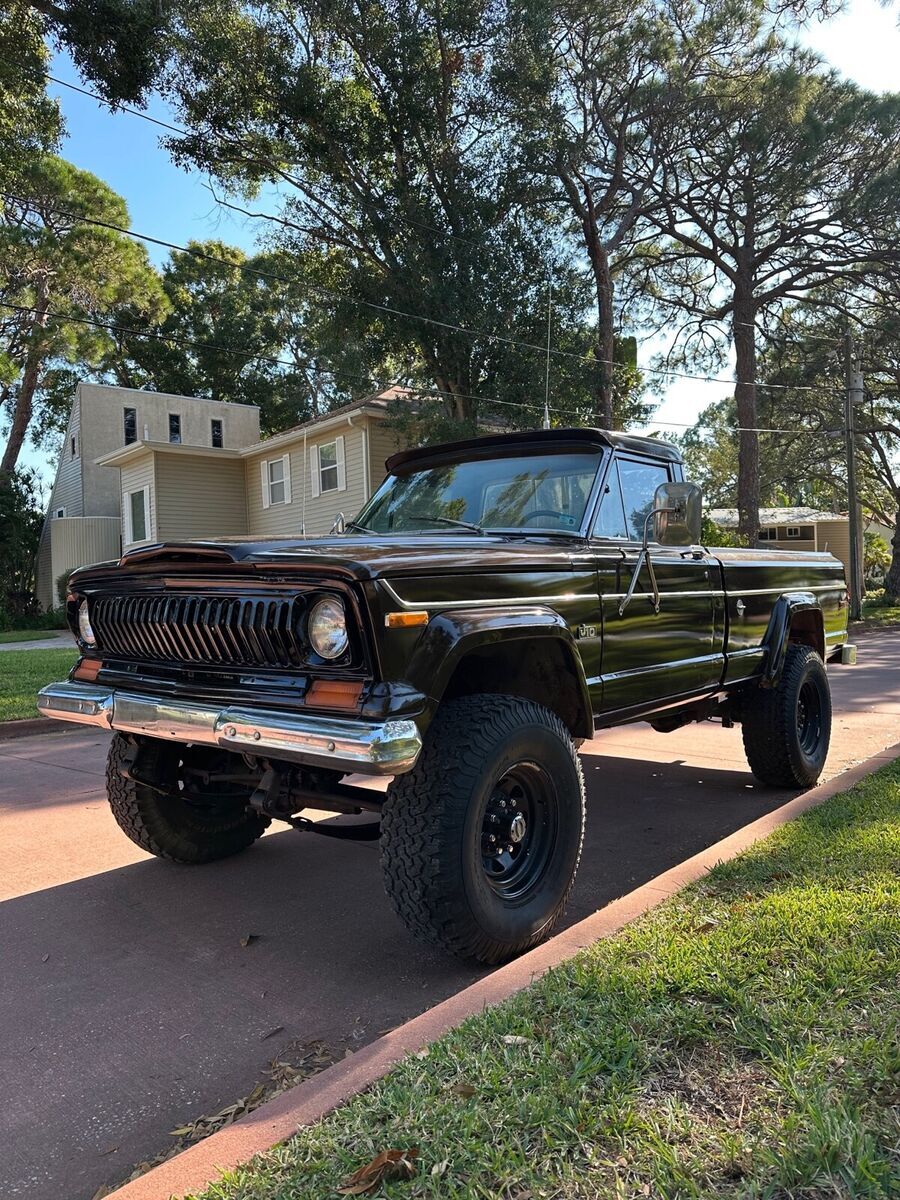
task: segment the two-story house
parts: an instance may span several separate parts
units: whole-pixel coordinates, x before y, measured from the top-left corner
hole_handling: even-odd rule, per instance
[[[57,581],[77,566],[118,557],[122,549],[152,542],[228,537],[322,536],[331,530],[339,513],[352,518],[384,477],[384,460],[403,445],[388,419],[390,402],[411,397],[407,389],[395,388],[363,398],[261,441],[256,408],[126,389],[81,385],[78,389],[42,539],[38,570],[40,604],[55,604]]]
[[[140,390],[82,383],[76,389],[41,537],[37,566],[37,595],[44,609],[59,604],[57,584],[78,565],[115,558],[121,553],[124,515],[127,530],[140,521],[140,514],[122,513],[120,475],[102,464],[109,454],[139,443],[230,450],[250,445],[259,441],[259,413],[257,407]]]

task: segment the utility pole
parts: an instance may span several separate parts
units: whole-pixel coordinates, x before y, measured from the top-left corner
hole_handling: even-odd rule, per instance
[[[847,468],[848,502],[848,515],[850,542],[850,618],[856,620],[860,619],[863,584],[863,574],[860,511],[857,490],[855,453],[856,407],[863,402],[864,396],[863,376],[858,367],[854,351],[852,335],[848,323],[845,328],[844,349],[846,394],[845,405],[845,437]]]

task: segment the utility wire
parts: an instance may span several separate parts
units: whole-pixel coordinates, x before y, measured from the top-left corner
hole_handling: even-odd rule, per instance
[[[44,204],[45,210],[74,221],[110,230],[131,238],[204,259],[266,279],[290,285],[301,282],[311,291],[341,302],[349,302],[393,315],[419,321],[473,337],[499,342],[512,347],[598,365],[606,365],[618,370],[628,370],[625,365],[593,356],[552,349],[540,345],[406,311],[308,283],[297,276],[287,276],[255,267],[245,262],[234,262],[191,246],[186,246],[79,213]],[[732,386],[734,381],[706,375],[695,375],[663,368],[639,367],[640,371],[667,377]],[[828,389],[809,386],[758,383],[756,387],[781,390],[820,392]],[[0,196],[13,203],[28,204],[28,199],[6,191],[0,191]],[[271,220],[283,223],[283,219],[270,214],[257,214]],[[208,347],[228,353],[225,347]],[[286,365],[283,360],[271,360]]]

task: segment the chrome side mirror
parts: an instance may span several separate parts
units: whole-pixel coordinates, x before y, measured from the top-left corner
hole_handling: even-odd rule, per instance
[[[339,512],[336,517],[332,526],[329,532],[330,535],[336,534],[340,535],[344,534],[346,525],[345,517],[343,512]]]
[[[693,546],[699,544],[701,533],[702,491],[696,484],[685,482],[669,482],[661,485],[656,489],[652,514],[655,519],[655,542],[668,546]],[[646,523],[644,545],[648,544]]]
[[[655,530],[654,540],[657,544],[669,546],[693,546],[699,544],[701,529],[702,493],[696,484],[681,482],[669,482],[659,486],[655,491],[653,508],[645,516],[641,550],[628,588],[619,605],[619,616],[623,615],[635,591],[642,567],[646,561],[652,588],[652,603],[655,614],[660,611],[660,594],[649,546],[649,535],[651,523]]]

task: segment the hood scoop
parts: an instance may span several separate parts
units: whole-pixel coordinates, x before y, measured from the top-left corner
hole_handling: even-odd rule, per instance
[[[246,556],[246,547],[236,546],[232,549],[219,543],[215,544],[193,543],[158,543],[153,545],[141,547],[124,553],[119,561],[121,566],[147,562],[166,563],[236,563]]]

